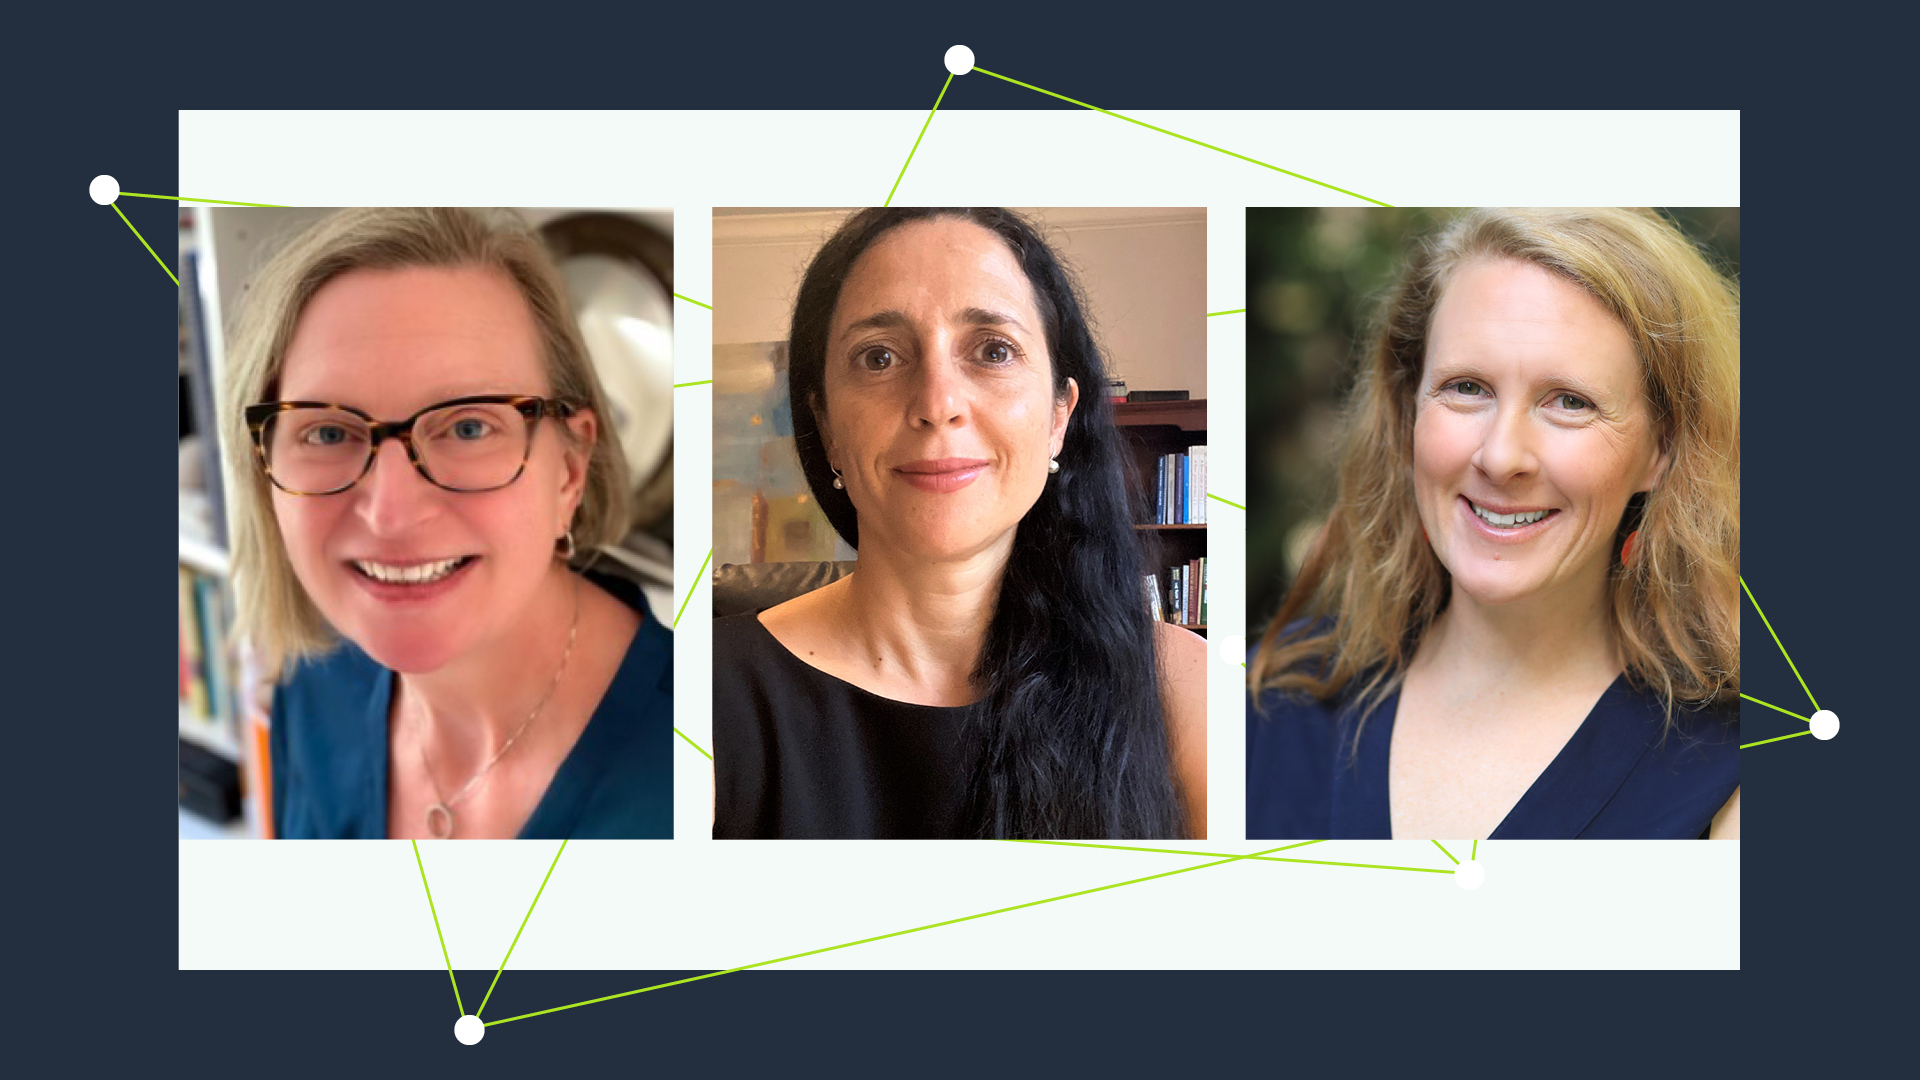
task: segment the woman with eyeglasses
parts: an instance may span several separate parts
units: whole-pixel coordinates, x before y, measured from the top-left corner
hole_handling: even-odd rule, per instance
[[[239,631],[282,676],[274,695],[271,746],[275,836],[300,838],[671,837],[671,641],[634,586],[572,566],[624,528],[625,473],[604,398],[550,259],[537,236],[516,217],[458,209],[352,209],[332,215],[290,242],[253,283],[236,329],[223,405]]]

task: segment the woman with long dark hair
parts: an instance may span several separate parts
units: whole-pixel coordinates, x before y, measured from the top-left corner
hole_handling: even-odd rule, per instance
[[[810,488],[831,524],[859,555],[852,575],[768,610],[715,622],[715,837],[1197,837],[1205,835],[1204,641],[1151,618],[1142,597],[1143,557],[1130,514],[1104,365],[1071,275],[1029,222],[1002,208],[888,208],[856,212],[812,259],[797,296],[789,341],[789,381],[796,447]]]

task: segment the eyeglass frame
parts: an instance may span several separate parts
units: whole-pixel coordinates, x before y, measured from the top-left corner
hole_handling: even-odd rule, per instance
[[[322,497],[350,491],[371,471],[382,443],[391,437],[400,440],[416,472],[434,486],[453,493],[478,493],[499,490],[517,482],[530,458],[535,425],[543,418],[569,419],[581,411],[575,403],[532,395],[475,395],[452,399],[426,406],[402,421],[379,421],[360,409],[340,403],[309,401],[273,401],[247,405],[243,411],[259,467],[273,486],[287,494],[304,497]],[[428,472],[412,439],[412,428],[423,415],[450,407],[481,404],[510,405],[530,423],[522,459],[511,477],[497,485],[484,488],[455,488],[440,482]],[[346,484],[327,491],[316,492],[298,491],[283,485],[273,473],[264,440],[265,427],[276,415],[302,409],[334,409],[354,415],[368,424],[368,451],[362,471]]]

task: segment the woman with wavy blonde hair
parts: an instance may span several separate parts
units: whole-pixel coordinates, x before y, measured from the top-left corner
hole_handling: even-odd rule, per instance
[[[1350,410],[1335,507],[1249,665],[1248,837],[1737,837],[1739,380],[1738,293],[1669,222],[1650,210],[1481,210],[1458,217],[1415,249],[1387,299]]]

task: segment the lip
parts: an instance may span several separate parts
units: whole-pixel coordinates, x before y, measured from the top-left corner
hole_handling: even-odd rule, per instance
[[[950,493],[970,485],[991,464],[986,459],[942,458],[917,460],[894,466],[892,471],[906,482],[920,490],[937,493]]]
[[[427,602],[438,598],[457,588],[481,560],[480,555],[464,556],[468,561],[438,581],[422,585],[399,585],[377,581],[369,577],[352,565],[353,561],[377,562],[391,566],[406,567],[442,561],[442,558],[408,558],[404,559],[363,557],[345,562],[343,566],[347,576],[374,599],[389,603],[406,604]]]
[[[1460,495],[1458,502],[1460,512],[1477,535],[1488,542],[1498,544],[1518,544],[1530,541],[1552,526],[1561,516],[1555,507],[1499,506],[1486,502],[1477,502]],[[1536,522],[1512,528],[1498,528],[1483,520],[1472,508],[1476,505],[1495,513],[1509,514],[1547,510],[1549,514]]]

